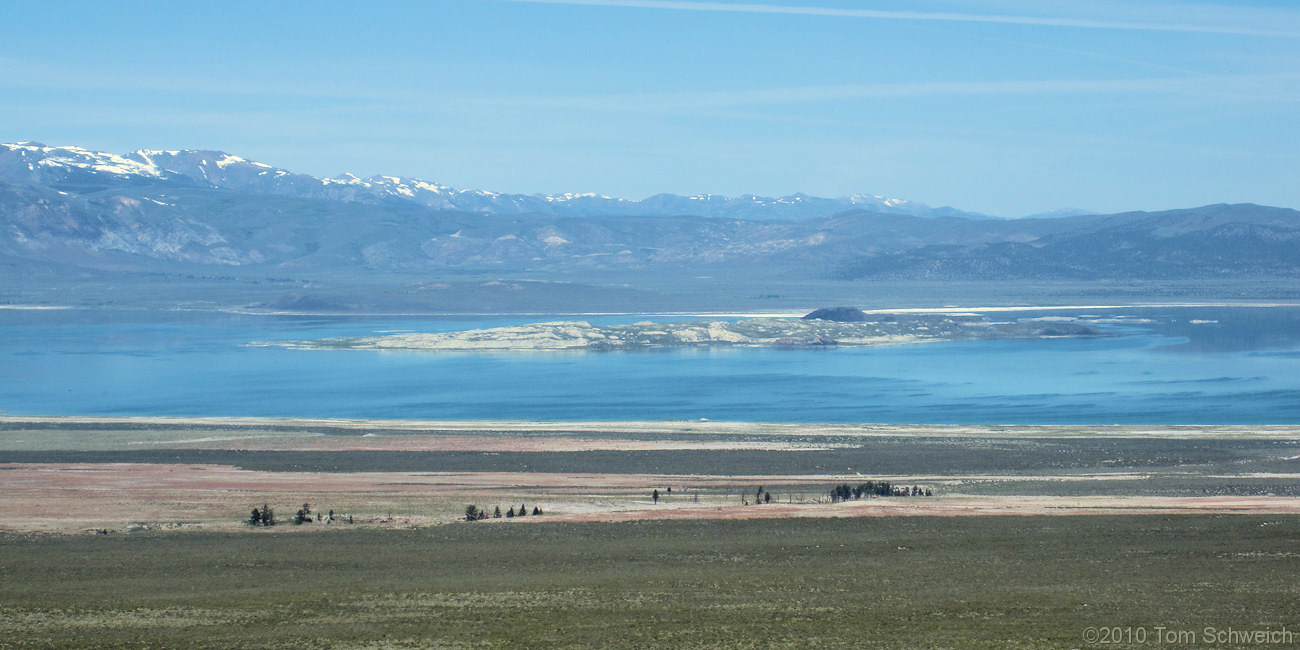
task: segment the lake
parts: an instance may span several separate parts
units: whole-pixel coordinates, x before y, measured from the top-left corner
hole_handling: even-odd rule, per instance
[[[1300,422],[1300,307],[1137,307],[988,313],[993,320],[1041,317],[1082,318],[1117,335],[1109,338],[945,342],[893,347],[815,349],[670,349],[640,352],[434,353],[291,349],[246,346],[253,341],[375,335],[403,331],[447,331],[566,319],[605,324],[685,318],[657,316],[439,318],[276,316],[199,312],[143,312],[100,310],[0,310],[0,408],[10,414],[141,416],[157,415],[433,419],[623,420],[740,420],[744,421],[1013,424],[1294,424]]]

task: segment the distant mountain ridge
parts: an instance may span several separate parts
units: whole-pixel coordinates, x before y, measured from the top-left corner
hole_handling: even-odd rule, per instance
[[[276,294],[270,289],[248,289],[270,279],[306,288],[322,281],[404,287],[392,293],[430,295],[457,278],[488,274],[493,278],[598,283],[615,272],[627,286],[658,286],[668,277],[701,278],[722,293],[729,284],[867,283],[901,281],[1149,281],[1290,279],[1300,277],[1300,211],[1249,204],[1215,205],[1180,210],[1008,220],[888,212],[879,204],[806,218],[756,220],[727,216],[672,215],[676,199],[662,199],[667,208],[646,217],[654,201],[601,203],[600,197],[524,197],[458,190],[406,179],[317,179],[218,153],[141,151],[121,157],[73,148],[4,145],[0,150],[0,302],[22,294],[26,279],[40,274],[56,289],[75,279],[130,276],[146,288],[175,278],[208,278],[231,293],[254,290],[294,309],[330,304],[331,297],[311,292]],[[717,199],[717,212],[727,214],[726,200]],[[602,204],[634,212],[599,211]]]
[[[933,208],[913,201],[863,194],[831,199],[798,194],[776,198],[748,195],[737,197],[660,194],[638,201],[591,194],[526,195],[477,190],[460,190],[423,180],[393,176],[376,176],[364,179],[348,174],[330,178],[320,178],[291,172],[222,152],[202,150],[165,151],[139,150],[123,155],[92,151],[78,147],[49,147],[39,143],[0,144],[0,182],[82,190],[96,183],[120,185],[159,182],[177,183],[280,196],[374,203],[403,201],[435,209],[502,214],[546,214],[558,216],[696,216],[762,220],[787,220],[811,218],[851,209],[869,209],[876,212],[922,216],[958,216],[986,219],[986,215],[949,208]]]

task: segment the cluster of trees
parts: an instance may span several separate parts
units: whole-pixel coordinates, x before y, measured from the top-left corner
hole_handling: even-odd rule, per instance
[[[833,488],[830,493],[832,502],[856,500],[872,496],[887,497],[932,496],[932,491],[928,488],[922,488],[918,486],[894,486],[887,482],[868,481],[854,486],[847,484],[841,484]]]
[[[512,506],[503,514],[499,506],[495,507],[493,512],[490,515],[487,510],[481,509],[476,505],[470,505],[466,506],[464,519],[467,521],[474,521],[492,518],[500,518],[505,517],[510,518],[526,516],[530,513],[524,504],[521,504],[517,512]],[[542,515],[543,512],[540,507],[534,506],[531,513],[533,515]]]
[[[297,510],[292,522],[298,525],[306,523],[323,521],[329,523],[335,521],[335,512],[331,509],[327,514],[313,513],[309,504],[305,503]],[[267,503],[259,509],[255,507],[251,511],[248,523],[253,526],[274,526],[277,522],[274,511]],[[352,515],[348,515],[348,523],[353,523]]]
[[[253,526],[274,526],[276,522],[274,511],[270,508],[268,504],[264,504],[260,511],[256,506],[252,509],[249,520],[249,524]]]
[[[309,523],[313,521],[330,523],[335,520],[335,512],[331,509],[326,516],[319,512],[315,513],[314,518],[309,503],[304,503],[300,509],[295,514],[294,524]],[[349,515],[349,523],[351,523],[351,518]]]

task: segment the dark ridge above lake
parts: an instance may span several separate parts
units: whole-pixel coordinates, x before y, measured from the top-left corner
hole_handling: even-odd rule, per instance
[[[867,314],[858,308],[841,306],[841,307],[820,308],[804,316],[803,319],[808,320],[816,319],[837,322],[866,322],[868,318]]]

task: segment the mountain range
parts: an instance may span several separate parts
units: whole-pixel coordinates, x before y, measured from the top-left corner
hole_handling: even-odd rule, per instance
[[[879,197],[817,198],[798,195],[778,199],[660,196],[634,201],[587,195],[527,196],[451,188],[418,180],[392,177],[322,179],[293,173],[232,155],[205,151],[139,151],[121,156],[73,148],[23,144],[0,145],[0,276],[8,276],[0,302],[31,300],[32,277],[47,278],[50,292],[74,280],[128,274],[143,286],[182,277],[287,278],[296,289],[279,297],[260,286],[257,297],[311,302],[304,288],[330,281],[403,287],[435,285],[478,273],[509,279],[564,278],[599,285],[614,277],[628,286],[650,287],[666,276],[710,278],[717,287],[743,279],[756,289],[766,283],[827,283],[848,289],[881,282],[1137,281],[1290,279],[1300,275],[1300,211],[1247,204],[1210,206],[1165,211],[1006,220]]]
[[[408,203],[433,209],[502,214],[543,214],[561,216],[696,216],[760,220],[809,218],[851,209],[868,209],[875,212],[924,216],[956,216],[984,218],[981,214],[948,208],[933,208],[913,201],[861,194],[831,199],[798,194],[776,198],[753,196],[727,197],[715,195],[682,196],[662,193],[639,201],[590,194],[526,195],[477,190],[461,190],[418,179],[379,175],[363,179],[347,173],[328,179],[299,174],[217,151],[194,150],[174,151],[139,150],[123,155],[92,151],[77,147],[49,147],[39,143],[0,144],[0,183],[39,185],[81,193],[96,188],[157,183],[279,196],[377,204]]]

